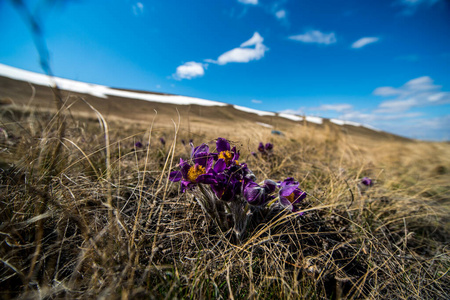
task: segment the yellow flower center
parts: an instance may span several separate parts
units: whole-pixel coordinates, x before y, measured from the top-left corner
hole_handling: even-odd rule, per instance
[[[224,159],[225,162],[227,166],[228,166],[233,157],[233,154],[228,150],[224,151],[221,151],[218,156],[219,159]]]
[[[297,199],[294,199],[295,195],[294,196],[294,192],[292,193],[288,196],[284,197],[287,199],[292,203],[295,203],[293,202]]]
[[[191,166],[187,174],[187,179],[192,182],[194,183],[198,177],[199,176],[206,173],[205,167],[195,164],[197,165]]]

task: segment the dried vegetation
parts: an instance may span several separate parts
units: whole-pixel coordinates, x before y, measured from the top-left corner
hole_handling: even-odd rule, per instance
[[[364,298],[381,299],[448,299],[450,294],[449,255],[450,144],[383,139],[377,140],[346,134],[338,126],[321,128],[300,124],[287,128],[277,128],[284,132],[284,136],[270,135],[270,129],[248,123],[241,127],[232,123],[208,128],[193,124],[188,128],[156,121],[142,124],[91,117],[74,116],[65,108],[56,115],[11,107],[1,111],[0,158],[0,298],[120,298],[125,299],[220,298],[245,299],[249,298],[312,299]],[[287,212],[254,228],[242,242],[234,241],[216,227],[189,195],[179,193],[178,184],[169,181],[167,177],[181,157],[187,158],[190,149],[179,142],[193,138],[195,144],[214,141],[219,136],[228,139],[241,149],[241,157],[260,180],[294,177],[308,194],[302,218]],[[251,156],[260,141],[274,143],[274,154],[269,160]],[[364,175],[374,179],[374,186],[367,189],[358,184]],[[158,139],[164,136],[168,144],[162,145]],[[143,144],[142,149],[135,146],[137,140]]]

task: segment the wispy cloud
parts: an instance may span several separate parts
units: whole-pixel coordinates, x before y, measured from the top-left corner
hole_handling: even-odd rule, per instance
[[[313,43],[329,45],[335,43],[336,43],[337,40],[334,32],[328,33],[323,33],[320,31],[316,30],[312,30],[303,34],[297,35],[289,36],[289,39],[306,43]]]
[[[278,112],[281,113],[293,115],[305,115],[305,108],[303,107],[301,107],[297,109],[286,109]]]
[[[233,62],[240,63],[245,63],[249,62],[253,60],[258,60],[264,57],[265,52],[269,50],[263,43],[263,37],[256,31],[251,38],[245,42],[240,45],[240,47],[230,50],[220,55],[216,61],[209,59],[205,60],[205,61],[218,64],[223,65]]]
[[[245,4],[256,5],[258,4],[258,0],[238,0],[238,2]]]
[[[204,70],[207,66],[207,64],[198,63],[198,62],[191,61],[177,67],[176,72],[173,76],[174,78],[178,80],[185,79],[191,79],[196,77],[200,77],[204,75]]]
[[[407,15],[411,15],[415,13],[419,8],[420,7],[430,7],[440,2],[442,2],[442,0],[397,0],[399,1],[395,2],[396,5],[400,5],[404,7],[403,14]]]
[[[322,105],[315,109],[318,109],[316,110],[328,111],[332,111],[341,112],[348,111],[353,109],[353,106],[349,104],[329,104],[325,105]]]
[[[379,38],[377,37],[363,37],[353,43],[351,47],[356,49],[361,48],[369,44],[371,44],[379,41]]]
[[[276,15],[277,19],[282,19],[286,18],[286,11],[283,9],[280,10],[276,12],[275,13],[275,17]]]
[[[403,5],[412,7],[416,7],[420,5],[426,5],[430,6],[435,4],[441,1],[442,0],[400,0],[399,3],[403,4]]]
[[[256,104],[260,104],[263,102],[260,100],[252,99],[251,102]]]
[[[450,140],[450,114],[437,117],[431,117],[427,112],[426,106],[439,105],[447,105],[442,108],[448,110],[450,102],[450,92],[442,91],[442,86],[436,85],[430,77],[426,76],[422,76],[408,81],[399,87],[386,86],[377,88],[373,91],[373,95],[379,96],[387,99],[374,108],[366,105],[361,106],[356,103],[353,105],[347,103],[335,104],[324,104],[317,107],[302,107],[296,110],[285,110],[282,112],[303,115],[320,115],[321,117],[332,118],[345,121],[349,121],[378,128],[392,133],[414,138],[418,138],[432,140]],[[419,107],[423,109],[412,109]]]
[[[143,3],[139,2],[135,3],[137,4],[132,5],[133,14],[137,16],[138,15],[142,14],[144,11],[144,7]]]
[[[431,77],[424,76],[410,80],[398,88],[388,86],[376,88],[373,92],[374,95],[385,97],[394,97],[394,98],[384,101],[380,104],[377,112],[401,112],[406,111],[414,107],[433,105],[440,105],[450,103],[450,92],[441,91],[442,87],[443,86],[435,85]]]
[[[406,119],[414,118],[422,116],[422,114],[416,112],[396,114],[384,114],[370,113],[358,111],[349,111],[339,116],[339,119],[345,120],[349,120],[362,123],[362,124],[367,123],[375,123],[381,121],[395,120]]]

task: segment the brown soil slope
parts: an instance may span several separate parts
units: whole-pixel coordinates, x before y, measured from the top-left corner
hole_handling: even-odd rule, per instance
[[[118,119],[129,122],[151,122],[157,111],[159,123],[172,123],[171,119],[177,122],[180,116],[182,126],[189,122],[190,126],[204,128],[212,127],[240,126],[253,126],[258,122],[269,124],[276,130],[285,131],[304,127],[328,129],[332,132],[338,132],[346,135],[364,137],[373,140],[409,140],[398,136],[384,132],[375,131],[367,128],[348,125],[340,126],[332,123],[325,119],[322,125],[306,122],[296,122],[277,116],[262,116],[237,110],[230,105],[220,107],[220,106],[180,105],[162,103],[111,96],[106,99],[97,97],[91,95],[65,91],[61,91],[62,97],[66,107],[70,107],[71,114],[94,114],[92,110],[82,99],[88,102],[107,119]],[[34,85],[24,81],[20,81],[0,76],[0,100],[6,104],[11,102],[17,107],[25,109],[50,110],[55,109],[54,92],[50,87]],[[2,105],[0,109],[4,109],[8,106]]]

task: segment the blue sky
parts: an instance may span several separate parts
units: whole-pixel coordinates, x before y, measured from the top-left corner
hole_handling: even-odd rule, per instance
[[[375,0],[371,1],[349,0],[236,0],[92,1],[22,0],[40,23],[49,53],[51,67],[55,76],[116,87],[171,93],[220,101],[263,110],[311,115],[348,120],[368,124],[387,131],[410,137],[435,140],[450,139],[450,2],[443,0]],[[43,72],[39,62],[39,56],[29,27],[11,0],[0,1],[0,63],[36,72]]]

